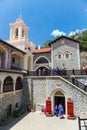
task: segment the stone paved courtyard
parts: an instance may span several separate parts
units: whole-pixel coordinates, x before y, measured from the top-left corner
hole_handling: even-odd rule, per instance
[[[44,113],[36,111],[37,112],[32,112],[28,114],[27,114],[22,118],[21,116],[21,121],[20,118],[16,118],[13,122],[8,125],[2,126],[1,125],[0,130],[79,130],[78,125],[78,119],[72,120],[68,120],[65,116],[65,119],[60,119],[60,118],[55,116],[51,117],[46,117],[44,114]],[[18,119],[19,121],[17,121]]]

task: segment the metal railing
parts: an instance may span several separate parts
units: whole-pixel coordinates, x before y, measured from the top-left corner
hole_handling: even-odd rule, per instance
[[[79,130],[87,130],[87,118],[82,118],[78,117],[79,126]]]
[[[82,90],[87,91],[87,86],[76,79],[75,80],[75,85],[82,89]]]
[[[0,71],[10,71],[14,70],[12,71],[24,72],[24,76],[62,76],[62,77],[76,85],[77,87],[87,92],[87,86],[86,86],[82,83],[79,81],[78,82],[78,78],[74,77],[74,79],[70,77],[72,76],[70,75],[73,75],[73,71],[71,70],[54,70],[56,69],[52,70],[40,71],[30,71],[20,68],[12,66],[11,67],[10,69],[0,68]],[[87,74],[80,70],[74,70],[75,77],[77,75],[85,75]]]
[[[39,69],[38,71],[28,71],[28,75],[31,76],[55,76],[59,75],[60,76],[64,76],[77,75],[87,75],[87,73],[81,70],[74,70],[74,72],[71,70],[55,70],[57,69],[52,70],[48,69],[50,70],[46,70],[44,71]]]
[[[77,80],[79,79],[75,77],[70,78],[72,77],[69,76],[63,76],[63,78],[64,78],[70,82],[75,85],[79,88],[85,91],[86,93],[87,91],[87,86],[81,82]]]

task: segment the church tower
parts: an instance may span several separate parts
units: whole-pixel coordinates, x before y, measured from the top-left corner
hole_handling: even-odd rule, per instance
[[[32,70],[33,68],[33,56],[32,52],[34,51],[35,47],[33,43],[28,40],[28,32],[29,28],[27,27],[22,19],[23,18],[17,18],[17,19],[15,23],[10,23],[10,40],[8,42],[12,45],[21,50],[26,52],[26,54],[24,58],[24,64],[23,62],[24,66],[24,69],[27,70]]]
[[[28,40],[28,32],[29,28],[27,27],[22,19],[23,18],[17,18],[16,22],[15,23],[11,23],[10,26],[10,42],[9,40],[10,44],[11,44],[16,47],[24,51],[27,51],[32,52],[34,50],[34,46],[33,43]]]

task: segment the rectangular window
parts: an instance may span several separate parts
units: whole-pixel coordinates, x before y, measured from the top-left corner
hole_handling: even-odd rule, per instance
[[[18,101],[15,105],[16,110],[18,107]]]

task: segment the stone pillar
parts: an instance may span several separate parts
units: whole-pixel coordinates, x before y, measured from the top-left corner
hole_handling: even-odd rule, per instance
[[[26,27],[25,33],[25,37],[24,35],[25,40],[28,40],[28,29]]]
[[[19,26],[18,31],[18,38],[21,39],[22,37],[22,28],[23,27]]]
[[[16,89],[16,79],[14,79],[13,82],[13,91],[17,90]]]
[[[30,64],[30,67],[28,67],[30,71],[31,70],[32,72],[33,68],[33,55],[31,53],[30,58],[30,63],[27,64]]]
[[[12,55],[11,57],[12,53],[11,55],[11,50],[9,50],[8,55],[8,68],[11,68],[11,61]]]
[[[8,68],[8,61],[9,63],[8,54],[8,50],[6,49],[5,61],[5,68]]]
[[[3,93],[3,83],[4,82],[0,81],[0,93]]]
[[[23,68],[26,70],[28,70],[28,59],[29,55],[27,53],[24,57],[24,64]]]

